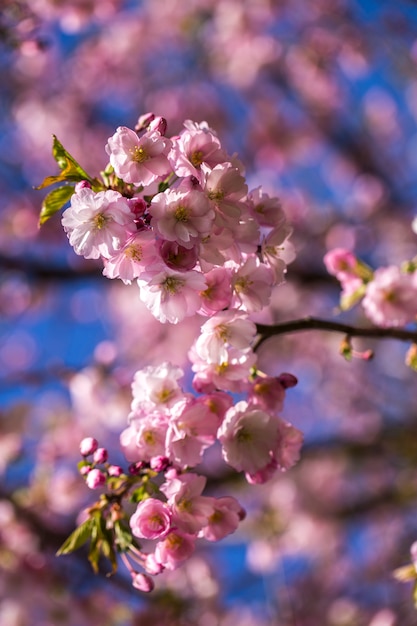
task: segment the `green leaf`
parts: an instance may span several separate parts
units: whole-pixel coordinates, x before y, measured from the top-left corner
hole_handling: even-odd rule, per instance
[[[71,553],[79,548],[91,538],[94,525],[94,520],[89,518],[74,530],[57,552],[56,555],[58,556]]]
[[[36,189],[41,189],[56,183],[63,182],[78,182],[86,179],[91,184],[94,191],[105,189],[99,179],[93,179],[65,149],[54,134],[53,137],[53,142],[52,153],[61,171],[61,174],[54,176],[47,176],[44,180]]]
[[[68,174],[74,175],[78,175],[80,178],[80,180],[91,180],[89,176],[85,171],[72,156],[68,153],[60,142],[54,134],[53,136],[53,142],[52,153],[60,169]]]
[[[132,535],[129,529],[121,521],[117,521],[114,523],[115,541],[116,545],[119,551],[123,552],[127,551],[132,544]]]
[[[46,196],[42,204],[39,220],[39,225],[42,225],[64,206],[70,199],[74,192],[74,187],[72,186],[66,185],[53,190]]]

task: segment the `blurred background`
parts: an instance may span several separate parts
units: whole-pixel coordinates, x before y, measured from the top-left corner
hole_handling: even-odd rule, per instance
[[[95,177],[107,164],[104,146],[119,124],[133,128],[140,114],[151,111],[168,119],[168,136],[180,132],[184,119],[207,120],[230,153],[236,152],[245,165],[249,186],[279,197],[292,226],[297,258],[289,267],[286,284],[277,288],[266,322],[278,322],[312,315],[365,325],[360,309],[337,315],[339,286],[325,271],[322,258],[331,247],[348,247],[372,266],[397,264],[416,255],[416,236],[409,227],[417,209],[417,6],[408,0],[0,0],[0,626],[146,626],[404,626],[417,625],[411,586],[394,581],[391,571],[409,561],[409,546],[417,537],[417,418],[416,375],[403,364],[407,346],[395,341],[355,341],[357,350],[375,349],[375,360],[346,362],[339,354],[340,336],[315,331],[271,339],[260,347],[260,364],[269,375],[289,371],[300,380],[288,393],[283,415],[306,434],[300,464],[261,487],[251,487],[206,459],[212,493],[235,495],[249,511],[240,531],[218,545],[202,546],[183,568],[157,579],[158,590],[146,597],[133,589],[122,571],[111,579],[93,575],[84,552],[56,559],[54,553],[75,525],[78,512],[94,498],[76,472],[80,438],[92,434],[112,450],[112,460],[122,462],[117,444],[129,411],[131,374],[141,367],[167,359],[183,366],[197,327],[188,321],[173,328],[157,324],[139,302],[137,288],[103,278],[99,264],[75,256],[56,216],[38,230],[38,215],[45,192],[33,189],[58,169],[51,155],[53,133],[89,173]]]

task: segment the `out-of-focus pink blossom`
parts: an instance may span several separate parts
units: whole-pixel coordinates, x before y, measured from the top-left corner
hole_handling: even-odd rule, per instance
[[[227,411],[225,418],[218,432],[218,438],[222,445],[222,452],[224,460],[235,469],[250,474],[254,474],[269,464],[277,445],[279,433],[279,425],[277,417],[245,402],[241,401]]]
[[[171,524],[171,512],[168,506],[159,500],[152,498],[148,498],[138,504],[136,510],[130,518],[130,525],[133,535],[140,538],[149,539],[157,539],[166,536],[169,531]]]
[[[403,273],[398,266],[390,266],[377,269],[374,274],[373,280],[367,284],[365,296],[362,303],[366,316],[376,325],[384,327],[391,326],[396,327],[405,325],[415,320],[417,316],[417,273]]]
[[[210,541],[218,541],[222,539],[226,536],[236,531],[240,521],[244,518],[245,513],[241,506],[235,498],[228,496],[220,498],[212,498],[211,503],[213,507],[213,511],[209,516],[207,525],[202,529],[201,534],[206,539]]]
[[[172,530],[164,539],[157,544],[155,551],[155,558],[158,563],[168,570],[175,570],[187,559],[191,556],[195,549],[195,535],[185,533],[178,530]]]

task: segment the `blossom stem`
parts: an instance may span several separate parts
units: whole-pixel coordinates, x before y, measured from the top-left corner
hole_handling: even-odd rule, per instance
[[[417,342],[417,330],[409,330],[393,327],[375,327],[369,328],[357,327],[350,325],[329,320],[325,320],[308,316],[300,319],[272,325],[256,324],[257,330],[259,338],[254,347],[255,351],[266,339],[275,336],[309,330],[318,330],[342,333],[350,337],[385,338],[396,339],[402,341],[406,341]]]

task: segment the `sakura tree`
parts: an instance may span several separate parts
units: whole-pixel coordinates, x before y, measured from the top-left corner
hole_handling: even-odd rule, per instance
[[[8,390],[3,417],[2,554],[6,555],[1,618],[16,625],[32,619],[19,597],[27,597],[39,618],[57,623],[204,623],[361,624],[414,624],[413,589],[415,540],[414,407],[416,286],[412,139],[415,129],[413,12],[404,4],[391,10],[352,3],[150,2],[62,3],[46,2],[8,3],[2,25],[12,49],[2,67],[10,106],[5,107],[3,157],[2,263],[7,271],[1,290],[6,333],[0,356]],[[244,543],[247,569],[234,565]],[[7,184],[19,163],[16,189]],[[55,163],[49,158],[51,133]],[[374,75],[383,66],[384,81]]]

